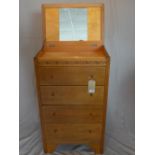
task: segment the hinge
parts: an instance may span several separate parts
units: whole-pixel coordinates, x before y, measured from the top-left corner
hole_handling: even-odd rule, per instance
[[[94,44],[90,44],[91,47],[97,47],[97,44],[93,43]]]
[[[56,45],[54,44],[49,44],[49,47],[56,47]]]

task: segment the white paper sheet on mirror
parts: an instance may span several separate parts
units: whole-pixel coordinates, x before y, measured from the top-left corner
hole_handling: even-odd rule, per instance
[[[88,40],[87,27],[87,9],[85,8],[63,8],[59,10],[60,12],[60,41],[73,41],[84,40]]]

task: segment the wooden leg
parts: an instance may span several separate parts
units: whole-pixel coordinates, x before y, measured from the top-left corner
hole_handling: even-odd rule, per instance
[[[53,145],[46,145],[46,148],[44,148],[44,152],[47,153],[52,153],[56,150],[57,146],[56,144],[51,144]]]
[[[96,155],[98,154],[99,155],[103,155],[104,152],[103,147],[101,144],[94,144],[92,145],[91,146],[93,150],[94,150]]]

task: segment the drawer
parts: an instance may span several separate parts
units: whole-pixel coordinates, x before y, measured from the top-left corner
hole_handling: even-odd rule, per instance
[[[84,104],[90,105],[94,105],[103,104],[104,100],[104,86],[96,86],[96,88],[95,93],[91,95],[91,94],[88,93],[88,87],[86,86],[41,86],[40,89],[41,93],[41,97],[42,105],[59,105],[72,104],[70,105],[76,104],[80,105],[81,104],[86,105]]]
[[[39,70],[39,79],[40,85],[88,85],[88,80],[92,79],[96,80],[96,85],[104,85],[105,75],[105,68],[103,67],[40,67]]]
[[[45,106],[41,108],[43,119],[45,123],[59,123],[57,124],[64,123],[70,123],[74,124],[84,123],[93,123],[91,124],[102,123],[103,121],[103,106],[93,106],[89,107],[77,106]]]
[[[45,124],[45,134],[46,142],[49,144],[57,143],[64,144],[73,144],[71,143],[80,144],[95,143],[99,143],[102,137],[102,125],[100,124]]]

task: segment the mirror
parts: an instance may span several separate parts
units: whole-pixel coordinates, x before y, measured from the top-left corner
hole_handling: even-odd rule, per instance
[[[92,6],[88,7],[85,5],[76,8],[75,6],[71,7],[66,7],[52,6],[47,5],[43,7],[43,19],[44,23],[43,27],[45,40],[46,42],[51,41],[78,41],[82,40],[86,42],[89,41],[101,41],[102,39],[102,28],[103,26],[101,20],[102,22],[102,6]]]
[[[88,36],[87,31],[88,33],[87,26],[87,9],[85,8],[60,8],[59,11],[59,21],[60,25],[59,30],[60,33],[59,34],[60,41],[71,41],[69,40],[75,41],[84,40],[84,41],[88,40]]]

